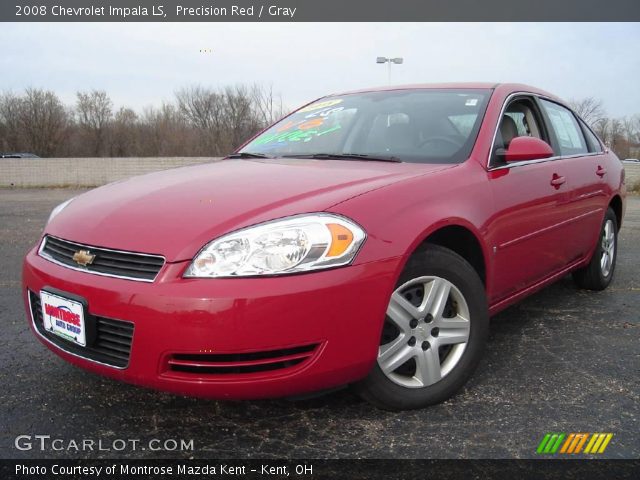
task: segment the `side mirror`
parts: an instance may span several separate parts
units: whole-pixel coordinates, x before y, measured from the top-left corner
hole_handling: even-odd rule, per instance
[[[537,137],[520,136],[512,139],[507,150],[502,152],[504,160],[507,162],[516,162],[549,158],[554,156],[554,152],[550,145]]]

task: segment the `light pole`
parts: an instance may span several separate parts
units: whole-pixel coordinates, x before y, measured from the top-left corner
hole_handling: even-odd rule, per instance
[[[391,65],[394,64],[402,64],[403,62],[403,58],[401,57],[392,58],[382,57],[377,57],[376,62],[376,63],[380,64],[384,64],[385,62],[388,66],[388,84],[391,84]]]

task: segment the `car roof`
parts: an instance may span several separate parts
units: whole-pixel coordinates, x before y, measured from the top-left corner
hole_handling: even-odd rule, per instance
[[[525,92],[539,94],[556,100],[561,101],[558,97],[550,93],[535,87],[529,85],[516,83],[464,82],[452,82],[450,83],[436,83],[396,85],[374,87],[355,90],[331,94],[328,96],[344,95],[382,91],[407,90],[432,89],[489,89],[499,91],[506,94],[514,92]]]

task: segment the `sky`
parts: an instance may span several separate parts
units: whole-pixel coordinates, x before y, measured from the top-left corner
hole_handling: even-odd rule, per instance
[[[518,82],[542,88],[564,99],[591,97],[601,99],[608,114],[617,117],[640,114],[640,23],[263,23],[8,23],[0,30],[0,91],[19,91],[29,86],[53,90],[67,103],[74,103],[76,90],[106,89],[116,107],[129,106],[139,111],[146,105],[158,106],[164,101],[172,101],[175,90],[193,85],[217,88],[235,84],[260,84],[281,95],[287,107],[293,108],[326,94],[387,84],[387,66],[374,63],[377,56],[404,57],[403,65],[393,65],[391,84],[463,81]]]

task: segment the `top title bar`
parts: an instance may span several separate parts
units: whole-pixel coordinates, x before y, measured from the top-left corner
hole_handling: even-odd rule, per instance
[[[241,22],[282,21],[311,22],[337,22],[346,21],[387,22],[420,21],[424,22],[447,21],[497,21],[501,22],[548,21],[597,22],[640,21],[640,0],[397,0],[136,0],[1,0],[0,5],[0,22]]]

